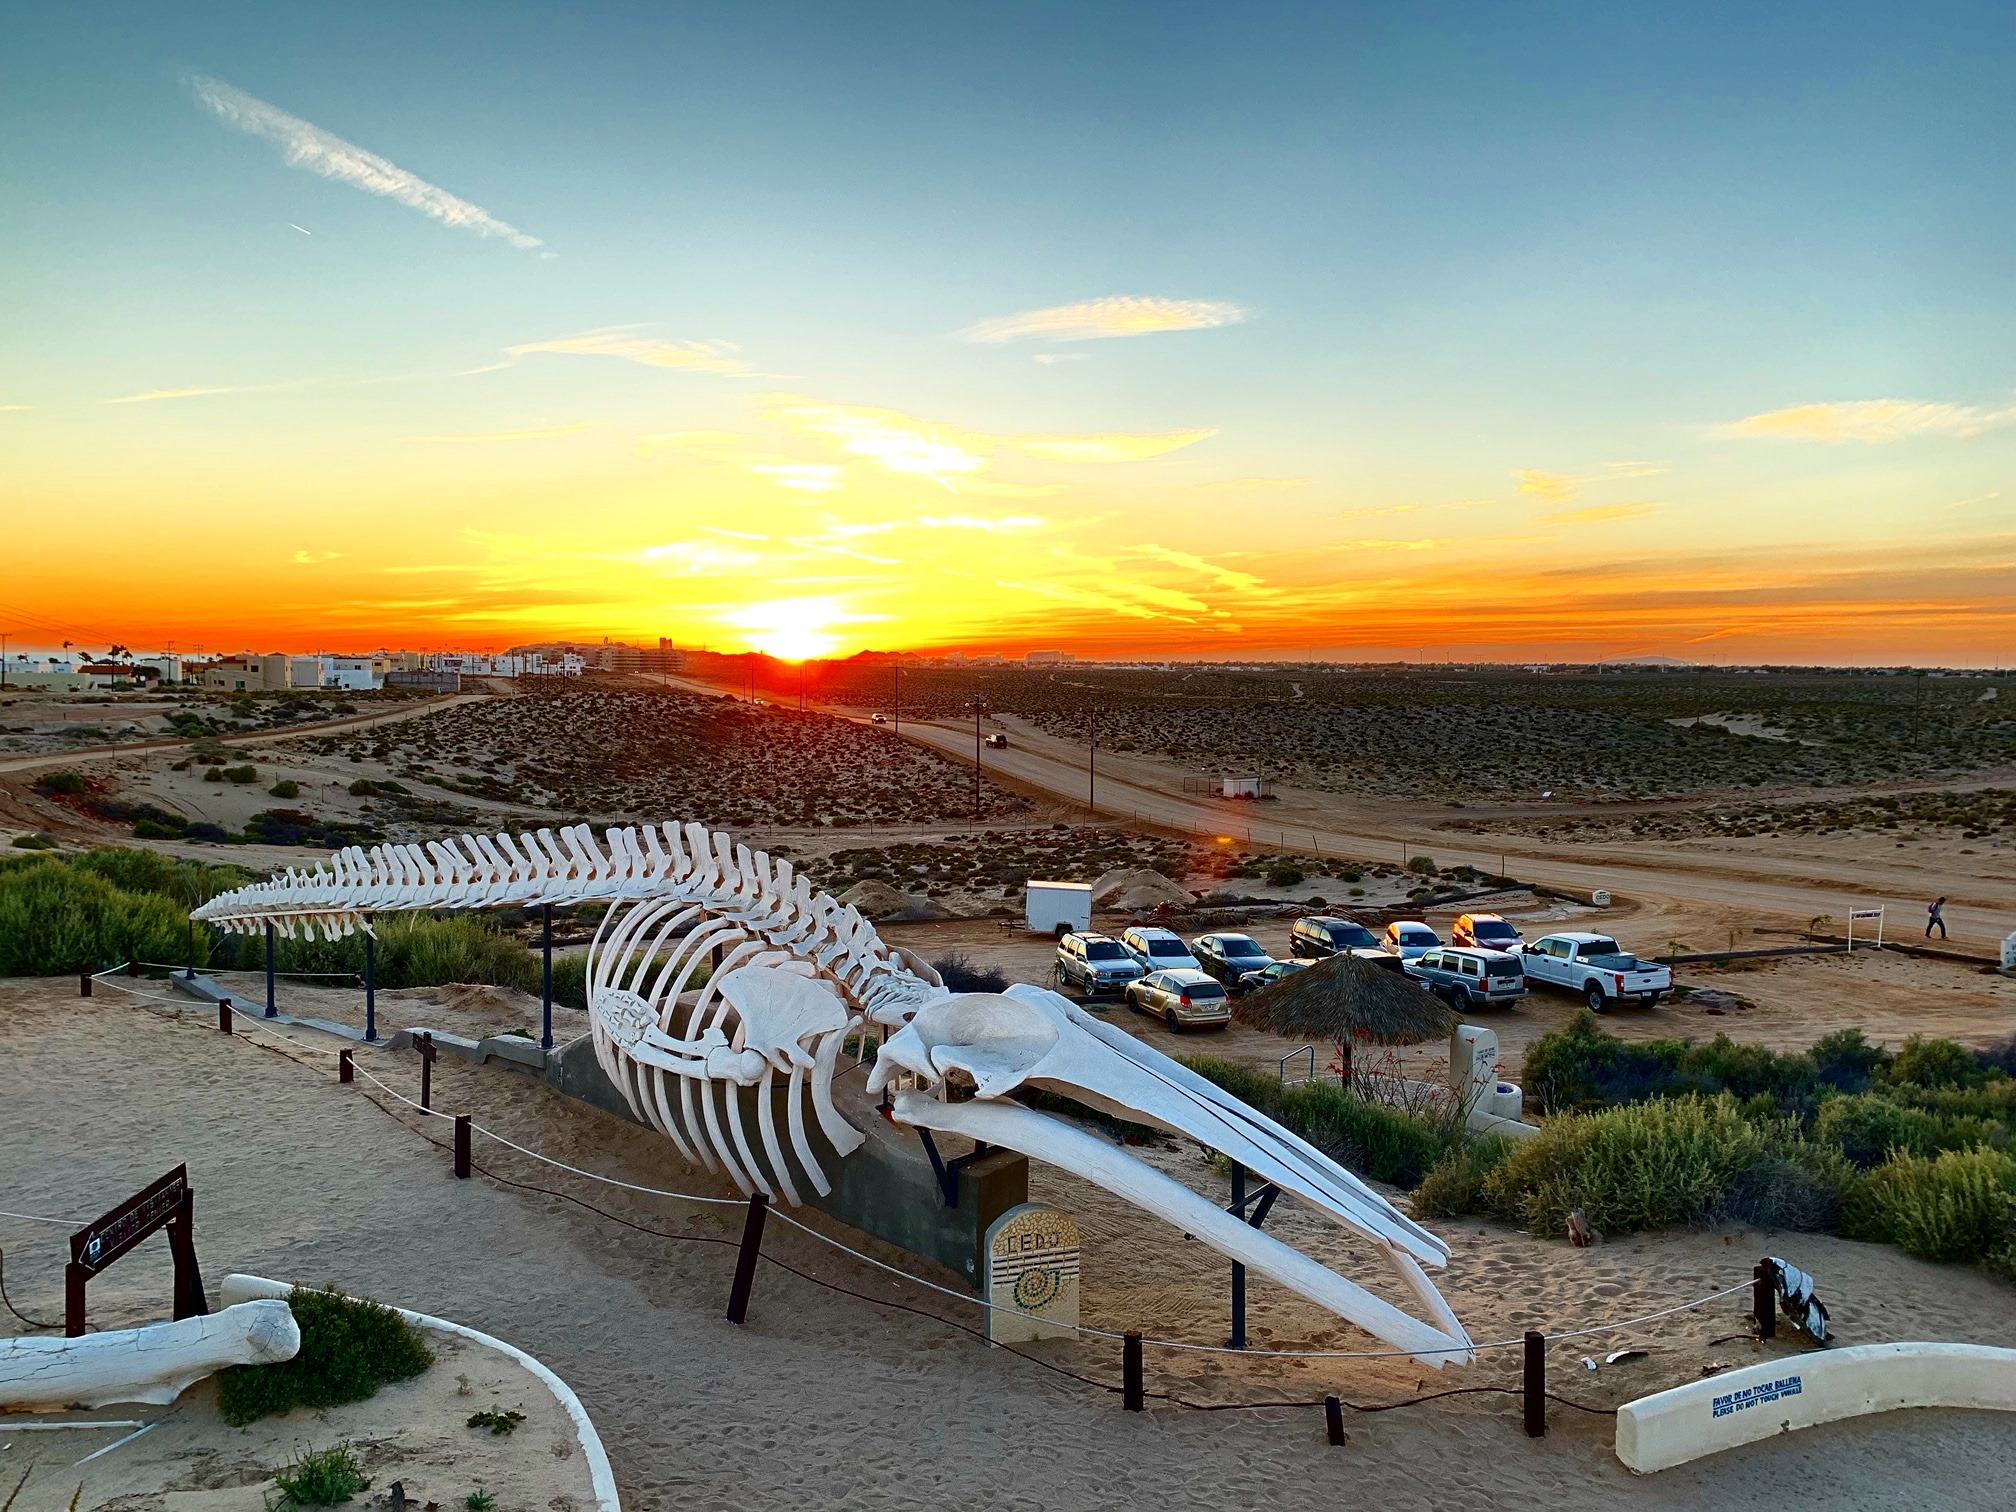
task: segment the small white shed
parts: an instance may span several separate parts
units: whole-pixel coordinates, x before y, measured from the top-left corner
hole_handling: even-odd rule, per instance
[[[1028,928],[1032,931],[1056,936],[1068,932],[1089,930],[1091,921],[1092,885],[1088,883],[1032,880],[1026,884],[1025,914]]]
[[[1221,796],[1230,799],[1257,799],[1263,796],[1263,779],[1258,776],[1227,776],[1222,778],[1221,787]]]

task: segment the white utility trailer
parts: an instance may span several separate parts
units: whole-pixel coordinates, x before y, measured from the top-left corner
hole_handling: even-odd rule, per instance
[[[1025,915],[1030,931],[1056,936],[1071,932],[1090,930],[1093,886],[1088,883],[1032,880],[1026,884]]]

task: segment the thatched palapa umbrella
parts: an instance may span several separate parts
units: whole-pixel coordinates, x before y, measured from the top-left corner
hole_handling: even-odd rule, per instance
[[[1330,1040],[1337,1046],[1342,1077],[1349,1082],[1353,1042],[1361,1040],[1388,1045],[1415,1044],[1447,1037],[1457,1021],[1448,1008],[1413,979],[1344,953],[1309,966],[1235,1002],[1234,1016],[1253,1027],[1282,1036]]]

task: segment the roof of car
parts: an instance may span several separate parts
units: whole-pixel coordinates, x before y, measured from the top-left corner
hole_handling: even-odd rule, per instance
[[[1505,922],[1500,914],[1491,912],[1465,913],[1458,921],[1468,920],[1474,922],[1492,921],[1497,922]]]
[[[1563,931],[1553,933],[1545,937],[1576,943],[1587,943],[1600,940],[1611,941],[1614,937],[1607,934],[1580,931],[1574,932]]]
[[[1456,955],[1486,959],[1518,959],[1513,952],[1478,947],[1446,946],[1439,952],[1445,956]]]
[[[1176,981],[1186,986],[1197,984],[1219,985],[1215,980],[1203,972],[1190,968],[1167,968],[1153,974]]]
[[[1111,937],[1099,932],[1089,931],[1073,931],[1065,938],[1074,938],[1083,942],[1111,942]]]
[[[1235,940],[1242,940],[1252,943],[1254,938],[1246,933],[1234,932],[1215,931],[1210,934],[1200,937],[1200,939]]]
[[[1395,930],[1419,929],[1433,933],[1432,927],[1420,920],[1399,920],[1391,923],[1388,927]]]
[[[1180,941],[1182,937],[1173,930],[1160,926],[1141,925],[1130,927],[1126,932],[1144,937],[1157,936],[1164,936]]]

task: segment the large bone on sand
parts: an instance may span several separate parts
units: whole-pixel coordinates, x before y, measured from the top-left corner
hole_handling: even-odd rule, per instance
[[[98,1407],[116,1403],[166,1404],[175,1400],[186,1387],[228,1365],[274,1363],[293,1358],[300,1348],[300,1331],[287,1302],[276,1300],[246,1302],[206,1316],[72,1338],[0,1338],[0,1410],[26,1408]]]

